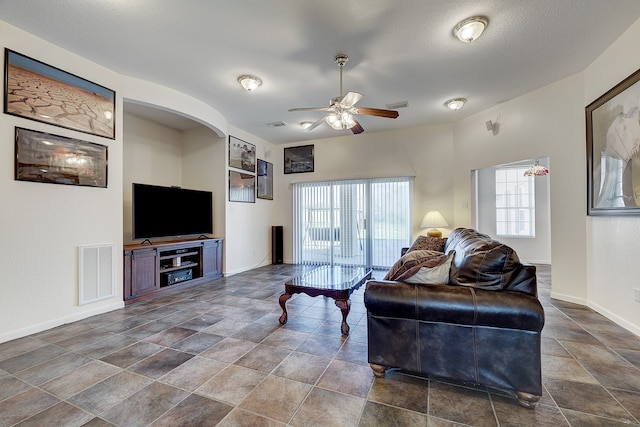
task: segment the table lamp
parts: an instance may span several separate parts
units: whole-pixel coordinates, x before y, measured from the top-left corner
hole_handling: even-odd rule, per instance
[[[434,237],[442,237],[442,232],[436,228],[443,227],[448,227],[449,225],[439,211],[428,211],[425,215],[420,225],[420,228],[428,228],[427,236]]]

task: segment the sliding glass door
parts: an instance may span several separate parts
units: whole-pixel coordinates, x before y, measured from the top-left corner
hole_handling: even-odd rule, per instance
[[[294,261],[299,264],[324,264],[358,266],[377,268],[389,268],[399,256],[401,248],[410,244],[411,234],[411,211],[412,178],[393,178],[319,182],[294,184]]]

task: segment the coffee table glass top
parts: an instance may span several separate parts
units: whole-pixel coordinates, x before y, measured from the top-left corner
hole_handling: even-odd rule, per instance
[[[296,286],[322,289],[341,290],[346,290],[350,289],[356,284],[361,281],[366,277],[369,270],[360,267],[332,266],[326,265],[314,269],[300,276],[293,279],[289,283]]]

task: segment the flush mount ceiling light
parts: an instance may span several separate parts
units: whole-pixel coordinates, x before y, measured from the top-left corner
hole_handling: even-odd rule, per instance
[[[300,123],[300,127],[304,130],[306,129],[314,123],[311,121],[303,121],[301,122]]]
[[[461,41],[467,43],[472,41],[478,38],[484,31],[488,24],[488,18],[481,16],[475,16],[466,19],[460,22],[455,26],[453,30],[453,34]]]
[[[245,90],[249,91],[249,92],[254,90],[259,87],[262,83],[261,79],[255,76],[249,75],[243,75],[239,77],[238,76],[238,81],[242,86]]]
[[[450,110],[455,111],[459,110],[466,103],[466,99],[464,98],[455,98],[449,100],[445,102],[445,104]]]

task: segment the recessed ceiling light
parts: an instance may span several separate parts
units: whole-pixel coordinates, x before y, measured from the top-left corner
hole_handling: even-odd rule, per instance
[[[255,76],[249,75],[242,75],[238,77],[238,81],[246,91],[252,91],[259,87],[262,83],[261,79]]]
[[[456,98],[445,101],[445,104],[450,110],[455,111],[459,110],[466,103],[466,99],[464,98]]]
[[[478,38],[484,31],[488,24],[488,18],[481,16],[475,16],[466,19],[458,23],[453,29],[453,33],[460,41],[465,42],[470,42]]]

